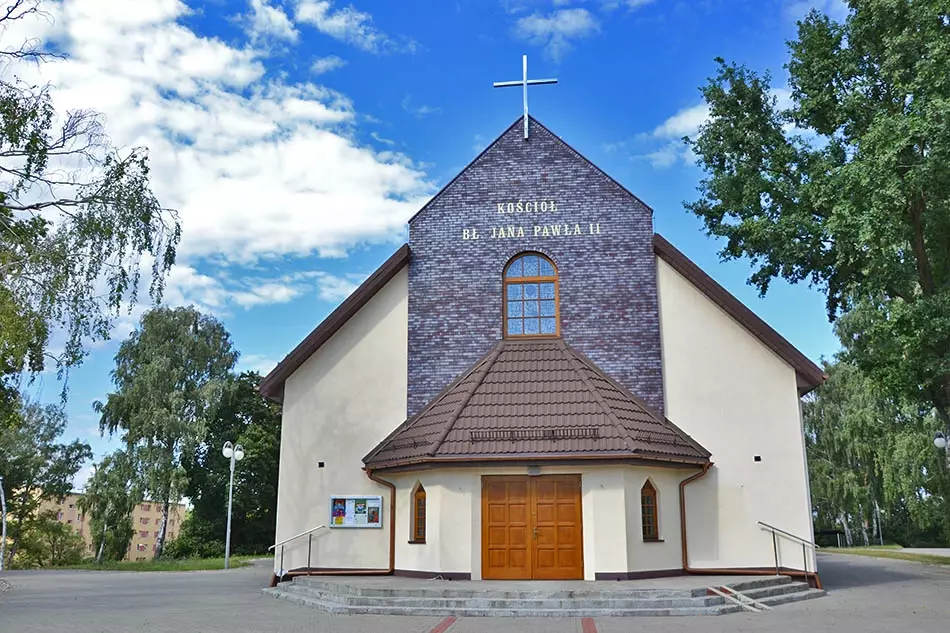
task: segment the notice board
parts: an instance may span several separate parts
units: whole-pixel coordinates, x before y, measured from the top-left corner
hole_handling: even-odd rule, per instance
[[[333,495],[330,499],[330,519],[329,528],[382,528],[382,496],[352,495]]]

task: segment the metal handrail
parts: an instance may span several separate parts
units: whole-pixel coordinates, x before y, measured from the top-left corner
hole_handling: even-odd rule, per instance
[[[807,547],[811,546],[815,552],[819,547],[816,543],[800,537],[764,522],[758,520],[757,524],[770,530],[772,534],[774,562],[776,575],[780,575],[780,569],[777,538],[777,534],[781,534],[800,543],[802,547],[803,563],[803,573],[806,581],[810,586],[809,577]],[[814,573],[817,582],[817,569]]]
[[[280,546],[280,567],[279,576],[282,578],[285,572],[284,565],[284,545],[287,543],[304,536],[308,536],[307,574],[310,575],[312,570],[312,545],[313,533],[321,529],[328,529],[327,525],[319,525],[282,541],[276,543],[268,548],[268,551]]]
[[[328,529],[327,525],[320,525],[281,541],[280,541],[269,547],[268,546],[268,551],[285,544],[298,538],[305,536],[314,532],[321,529]]]
[[[822,548],[815,543],[806,539],[797,536],[793,534],[771,525],[761,521],[756,522],[761,526],[765,527],[775,532],[778,532],[788,537],[796,540],[805,545],[811,546],[816,549]]]

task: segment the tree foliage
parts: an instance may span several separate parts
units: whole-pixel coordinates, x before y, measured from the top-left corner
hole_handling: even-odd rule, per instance
[[[188,482],[182,463],[194,454],[207,432],[209,421],[213,418],[238,355],[232,347],[230,336],[220,322],[190,307],[173,309],[162,307],[150,310],[142,317],[140,325],[120,347],[116,355],[112,379],[116,390],[109,394],[105,403],[96,402],[96,409],[101,414],[100,429],[111,434],[119,433],[133,455],[146,497],[164,505],[156,557],[162,554],[167,528],[169,504],[180,500]]]
[[[187,495],[193,504],[193,508],[174,544],[174,554],[181,557],[209,555],[220,556],[224,549],[229,475],[229,460],[222,456],[221,449],[226,441],[242,444],[246,457],[236,465],[234,484],[231,542],[232,554],[262,553],[274,542],[280,443],[280,407],[262,396],[258,389],[261,378],[256,372],[244,372],[230,381],[215,416],[209,422],[206,435],[191,458],[184,463],[188,480]]]
[[[27,568],[61,566],[81,563],[85,552],[85,543],[81,535],[74,530],[72,526],[58,521],[52,511],[47,511],[29,519],[19,549],[13,562],[13,567]]]
[[[86,461],[93,456],[89,444],[77,440],[67,443],[60,442],[67,423],[66,415],[59,406],[29,403],[22,406],[12,422],[0,428],[0,470],[8,511],[10,547],[7,552],[8,560],[12,562],[21,541],[28,531],[29,522],[35,519],[43,502],[54,500],[60,501],[71,491],[73,479]]]
[[[859,540],[853,532],[861,532],[863,538],[880,538],[881,522],[887,539],[906,545],[932,545],[950,542],[950,473],[946,467],[944,451],[936,449],[932,443],[934,432],[940,426],[936,416],[899,402],[877,389],[875,383],[855,366],[846,362],[836,362],[825,366],[829,379],[803,404],[803,417],[813,505],[817,524],[822,527],[841,527],[849,543]]]
[[[33,85],[14,76],[15,64],[42,63],[53,57],[38,41],[0,43],[0,386],[9,406],[21,373],[41,372],[50,360],[61,372],[81,361],[85,342],[107,338],[115,318],[137,301],[143,263],[150,269],[149,295],[156,301],[163,291],[166,274],[174,262],[181,229],[175,212],[162,207],[150,187],[147,149],[117,150],[106,136],[99,113],[89,110],[56,112],[50,85]],[[0,3],[0,28],[6,34],[9,23],[43,13],[41,0],[10,0]],[[51,335],[61,331],[64,339],[51,346]]]
[[[128,452],[119,450],[104,457],[96,466],[94,472],[88,481],[78,504],[80,508],[89,518],[89,527],[96,550],[96,560],[122,560],[125,556],[134,533],[131,517],[137,503],[142,500],[141,488],[136,473],[133,459]]]
[[[814,284],[826,293],[829,318],[839,319],[838,332],[847,343],[847,359],[857,364],[880,388],[929,410],[932,406],[950,427],[950,162],[950,13],[945,0],[849,0],[850,14],[841,24],[814,10],[799,24],[797,38],[789,43],[790,105],[781,108],[769,76],[720,59],[718,72],[702,90],[712,115],[694,140],[687,140],[706,172],[698,200],[686,206],[702,218],[709,233],[727,239],[721,254],[724,258],[750,257],[756,268],[750,280],[764,294],[774,278]]]

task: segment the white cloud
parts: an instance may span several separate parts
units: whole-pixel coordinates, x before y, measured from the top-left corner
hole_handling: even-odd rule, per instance
[[[6,78],[15,73],[27,81],[54,85],[53,102],[59,112],[90,107],[103,113],[108,133],[118,147],[146,146],[150,149],[151,185],[163,204],[180,212],[183,234],[178,260],[187,270],[206,258],[246,264],[281,256],[342,256],[356,243],[393,241],[402,237],[406,219],[426,202],[434,188],[422,170],[405,156],[392,151],[380,152],[357,143],[353,127],[360,118],[345,95],[311,83],[288,84],[280,77],[270,77],[261,61],[267,53],[199,35],[176,21],[190,12],[180,0],[136,0],[136,11],[128,11],[126,0],[86,0],[47,3],[53,21],[38,19],[13,23],[3,35],[6,43],[23,41],[27,35],[48,41],[68,55],[66,61],[44,64],[12,63],[1,69]],[[209,304],[226,302],[215,286],[206,284],[202,291]]]
[[[253,371],[265,376],[277,365],[278,361],[260,354],[247,354],[240,357],[237,364],[238,371]]]
[[[705,103],[701,103],[679,111],[654,129],[652,133],[655,138],[681,138],[685,136],[695,135],[699,128],[709,118],[709,106]]]
[[[555,60],[559,60],[571,47],[571,41],[589,37],[599,31],[599,22],[588,10],[581,8],[560,9],[545,16],[537,13],[520,18],[515,25],[515,34],[530,44],[543,47],[546,54]]]
[[[606,10],[612,10],[623,7],[632,10],[638,9],[647,5],[651,4],[656,0],[602,0],[601,5]]]
[[[72,491],[80,491],[84,490],[95,471],[94,464],[87,464],[74,476],[72,483]]]
[[[250,13],[245,16],[246,29],[253,42],[271,37],[292,42],[298,39],[299,33],[284,10],[280,7],[271,6],[267,0],[249,0]]]
[[[837,21],[843,21],[849,15],[849,8],[845,0],[785,0],[785,13],[788,18],[794,21],[804,18],[811,9],[816,9]]]
[[[315,60],[311,66],[311,72],[316,75],[320,75],[341,68],[346,65],[346,61],[335,55],[331,55],[326,57],[322,57]]]
[[[173,306],[194,305],[203,311],[221,316],[228,314],[235,308],[247,309],[262,305],[272,305],[286,303],[316,291],[320,300],[336,304],[351,293],[358,284],[355,278],[335,276],[324,271],[300,271],[276,277],[246,275],[239,277],[222,270],[214,275],[201,273],[193,267],[185,265],[175,265],[169,276],[165,298],[166,302]]]
[[[371,137],[378,142],[389,146],[393,146],[397,144],[394,140],[382,137],[377,131],[371,132]]]
[[[411,40],[401,45],[374,26],[371,14],[359,11],[353,5],[335,10],[330,0],[298,0],[296,11],[296,21],[310,24],[326,35],[368,51],[375,52],[397,49],[414,50],[416,45]]]
[[[693,163],[697,157],[692,150],[681,141],[685,135],[695,140],[701,126],[708,121],[710,114],[709,106],[704,102],[682,109],[664,121],[651,132],[640,137],[663,141],[663,145],[658,149],[642,156],[658,169],[672,166],[681,160],[687,163]],[[781,110],[793,107],[792,92],[787,88],[772,88],[770,94],[776,101],[776,107]],[[788,133],[803,134],[803,131],[796,128],[791,124],[786,124],[783,129]]]
[[[424,104],[418,105],[413,105],[411,95],[406,95],[401,104],[403,110],[418,118],[423,118],[432,115],[441,113],[441,108]]]

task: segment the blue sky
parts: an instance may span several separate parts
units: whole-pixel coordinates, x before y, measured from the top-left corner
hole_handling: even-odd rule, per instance
[[[179,260],[169,280],[168,304],[194,304],[219,316],[242,354],[241,367],[267,371],[405,240],[405,220],[521,114],[521,95],[518,89],[492,90],[492,81],[520,79],[522,54],[528,54],[530,77],[558,77],[560,84],[531,89],[530,113],[655,209],[654,227],[816,362],[838,349],[818,292],[777,282],[764,300],[747,284],[749,262],[719,263],[716,242],[703,235],[701,222],[683,210],[702,175],[677,139],[695,131],[705,115],[698,89],[714,71],[716,55],[773,73],[778,96],[783,97],[785,41],[794,35],[795,21],[813,6],[840,18],[845,8],[838,0],[407,0],[401,2],[298,0],[136,0],[133,14],[124,0],[67,0],[47,4],[53,19],[21,25],[4,37],[38,36],[69,54],[69,60],[26,71],[53,83],[57,108],[94,108],[104,114],[108,133],[120,148],[146,144],[151,150],[154,189],[165,204],[180,211],[184,234]],[[120,321],[113,342],[98,345],[70,378],[70,434],[89,440],[98,458],[116,444],[99,436],[91,402],[108,393],[113,355],[142,308]],[[27,390],[42,399],[55,399],[61,386],[49,374]]]

